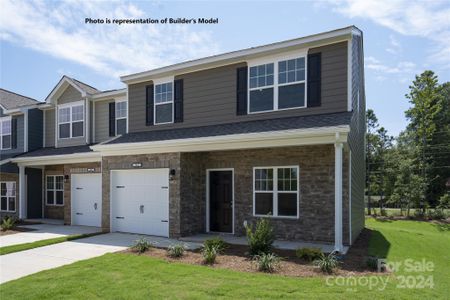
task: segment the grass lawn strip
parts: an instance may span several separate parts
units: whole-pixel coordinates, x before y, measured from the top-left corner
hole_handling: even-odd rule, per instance
[[[48,239],[28,243],[12,245],[3,247],[0,247],[0,255],[4,255],[12,253],[31,249],[50,245],[64,242],[69,241],[85,238],[97,235],[102,234],[101,232],[96,232],[98,233],[81,234],[66,236]]]
[[[126,253],[114,253],[45,271],[0,285],[1,296],[7,299],[46,299],[50,298],[67,299],[147,299],[151,298],[214,299],[255,299],[278,299],[282,298],[301,299],[448,299],[450,271],[448,267],[450,243],[449,227],[440,227],[428,222],[402,221],[380,221],[368,218],[366,224],[373,232],[369,242],[369,252],[381,256],[385,255],[388,261],[403,261],[407,259],[432,261],[435,266],[432,272],[412,273],[412,275],[432,275],[434,280],[434,288],[419,289],[409,288],[399,288],[396,276],[411,275],[403,270],[381,277],[390,279],[387,285],[381,290],[381,286],[356,285],[352,286],[339,284],[334,277],[312,277],[298,278],[269,274],[241,272],[211,267],[170,262],[145,255],[134,255]],[[368,276],[369,279],[378,276]]]

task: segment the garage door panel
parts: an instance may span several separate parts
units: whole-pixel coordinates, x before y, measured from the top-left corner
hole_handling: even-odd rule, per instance
[[[113,231],[120,231],[162,236],[168,236],[169,194],[168,190],[169,176],[169,169],[143,169],[141,170],[114,170],[111,174],[111,183],[112,227]],[[122,218],[116,219],[117,215]]]
[[[75,225],[93,226],[100,227],[101,225],[101,204],[102,200],[101,183],[101,174],[73,174],[71,177],[71,206],[72,224]]]

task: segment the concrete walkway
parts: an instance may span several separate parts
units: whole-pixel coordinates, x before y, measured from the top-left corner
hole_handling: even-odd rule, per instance
[[[35,229],[31,231],[16,233],[3,236],[0,236],[0,247],[3,247],[12,245],[28,243],[36,241],[61,237],[72,235],[93,233],[101,231],[101,228],[96,227],[80,226],[70,226],[47,224],[38,224],[34,225],[24,225],[19,227],[24,228]]]
[[[165,238],[121,233],[109,233],[91,237],[47,246],[0,256],[0,283],[2,283],[23,277],[31,274],[69,264],[82,260],[100,256],[107,253],[115,252],[124,250],[131,246],[135,241],[143,237],[153,244],[156,247],[160,247],[165,248],[172,244],[180,243],[180,241]],[[200,243],[184,243],[188,248],[193,249],[201,247]]]

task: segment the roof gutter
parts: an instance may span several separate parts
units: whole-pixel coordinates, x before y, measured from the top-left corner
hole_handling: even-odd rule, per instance
[[[33,166],[51,164],[65,164],[69,163],[92,162],[97,162],[101,161],[101,157],[100,153],[96,152],[88,152],[86,153],[79,153],[58,155],[38,156],[32,156],[11,158],[10,161],[17,164],[27,166]]]
[[[123,155],[124,151],[129,155],[157,153],[184,152],[193,152],[246,149],[270,147],[294,146],[324,144],[332,144],[336,142],[336,133],[339,133],[339,142],[347,142],[347,133],[351,130],[348,125],[342,125],[340,126],[300,129],[276,131],[226,135],[207,137],[144,142],[94,145],[90,147],[93,151],[101,152],[102,156],[108,156]]]

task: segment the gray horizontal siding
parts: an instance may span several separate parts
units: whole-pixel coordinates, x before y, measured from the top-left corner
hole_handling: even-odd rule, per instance
[[[72,86],[70,84],[57,100],[57,103],[60,104],[64,104],[83,100],[81,93]]]
[[[176,79],[184,79],[184,122],[180,123],[149,126],[145,125],[146,101],[145,88],[150,82],[129,85],[128,89],[129,97],[129,132],[201,126],[255,120],[339,112],[347,111],[347,42],[310,49],[310,53],[322,52],[322,105],[318,107],[305,108],[240,116],[236,116],[236,69],[247,64],[242,63],[176,76]]]
[[[96,102],[95,105],[95,142],[97,143],[102,142],[111,138],[109,135],[109,103],[114,102],[114,100],[109,100],[111,101],[106,101]]]
[[[54,147],[55,145],[55,109],[49,109],[51,110],[46,110],[44,111],[45,117],[44,116],[45,124],[45,147]]]

